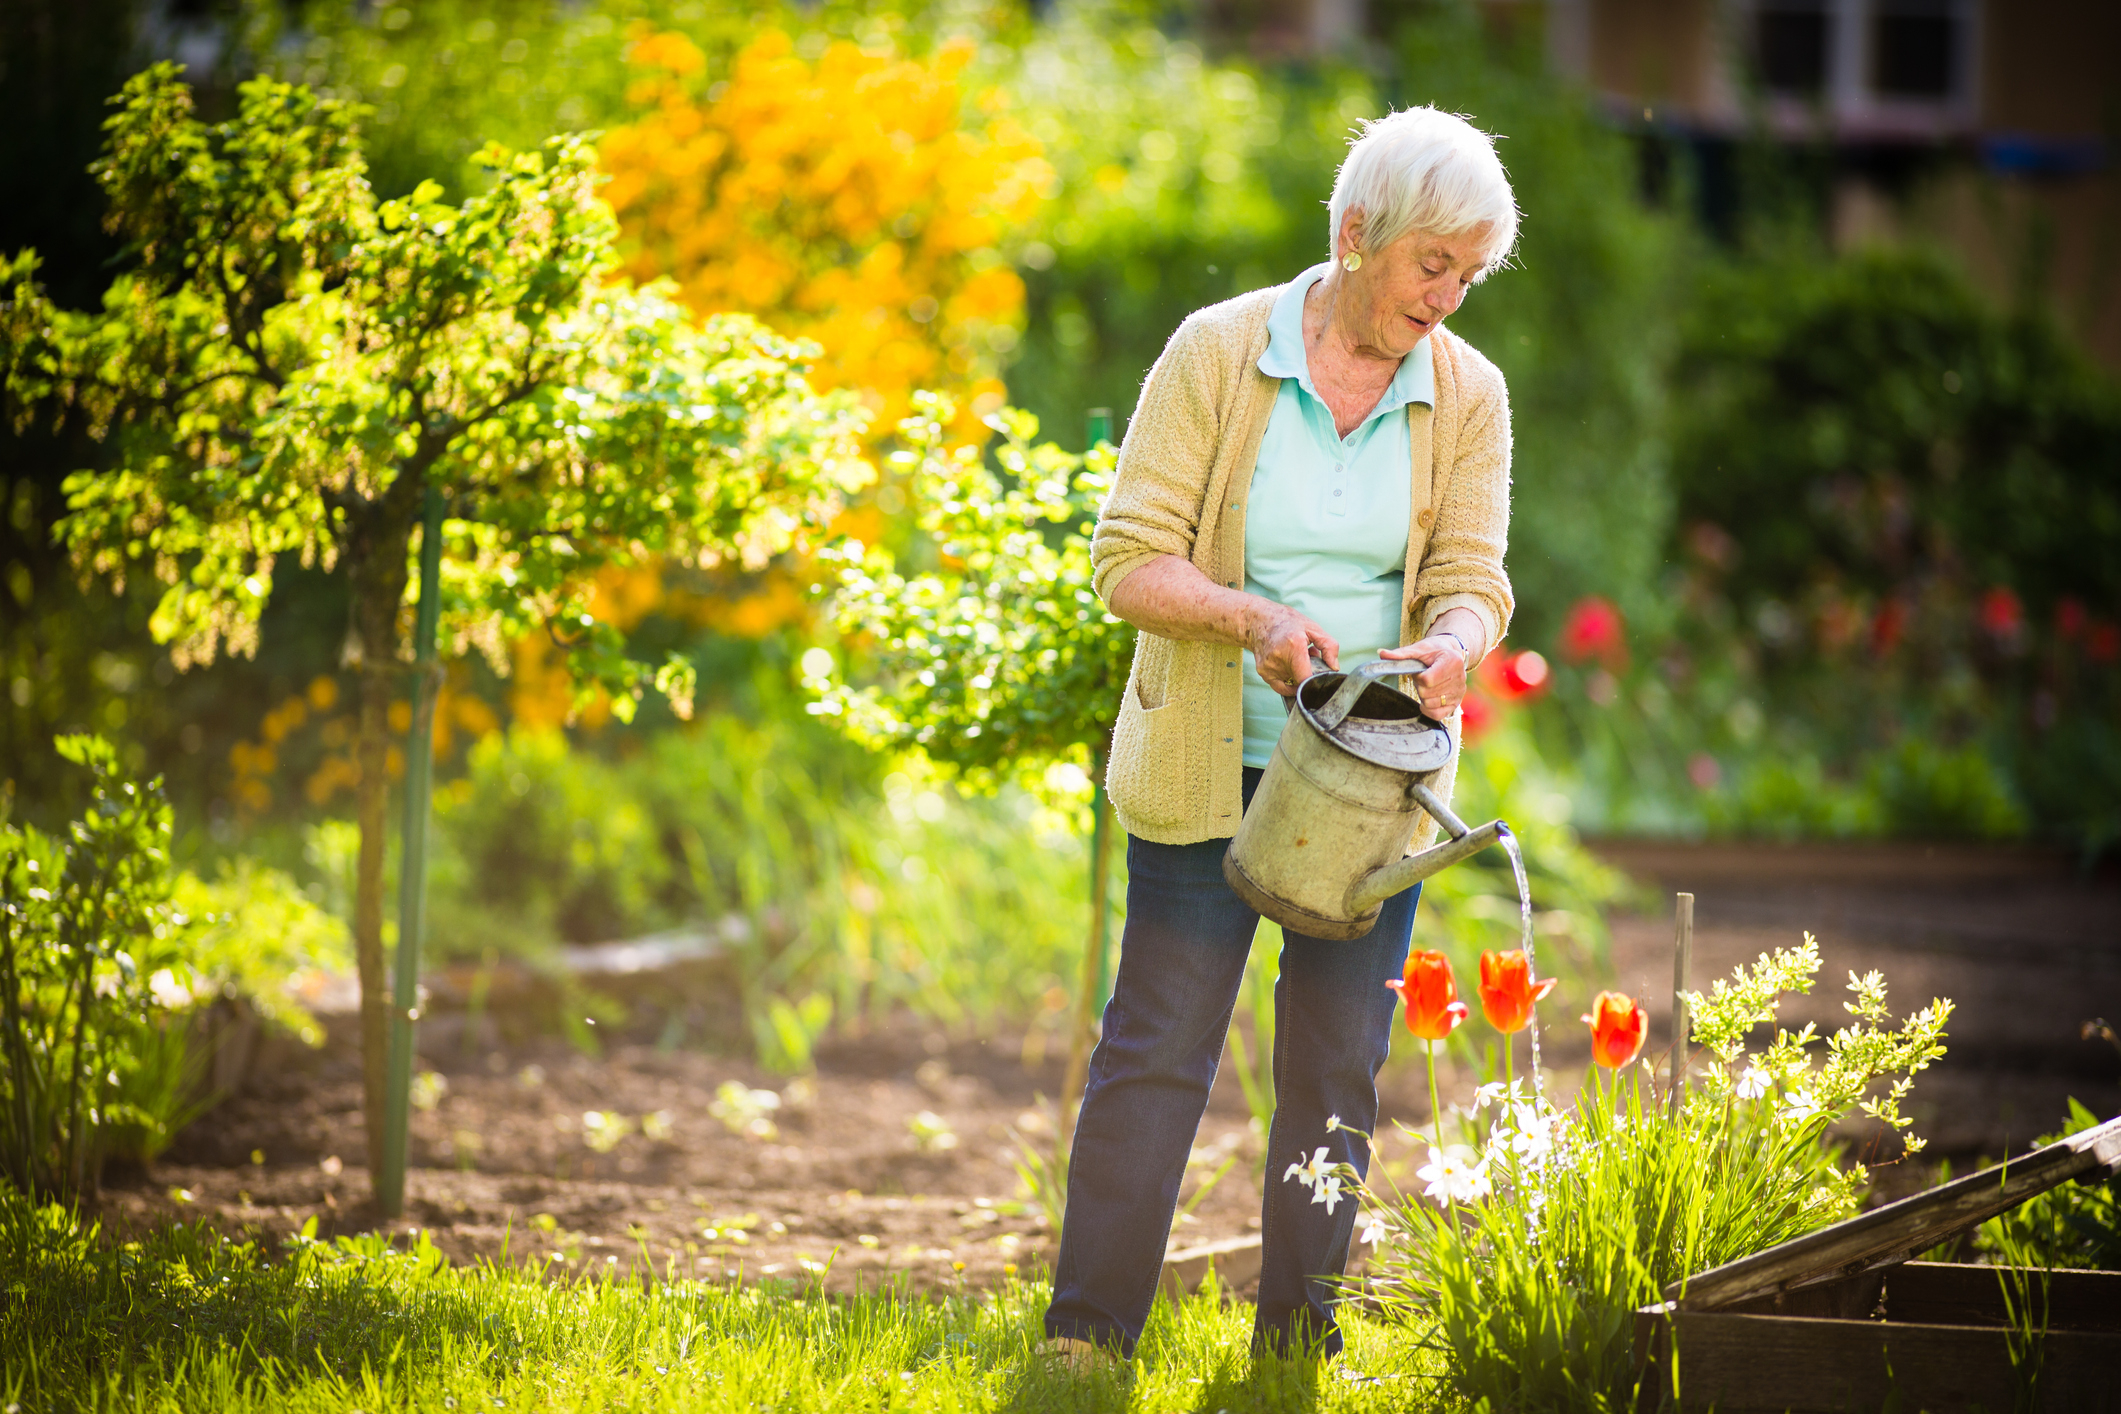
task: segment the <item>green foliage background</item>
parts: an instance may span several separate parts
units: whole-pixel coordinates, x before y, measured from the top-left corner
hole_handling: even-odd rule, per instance
[[[370,107],[362,123],[370,175],[385,198],[433,180],[450,200],[481,189],[471,155],[489,138],[518,147],[625,119],[629,26],[682,28],[720,68],[761,22],[783,25],[809,54],[833,36],[921,51],[949,33],[979,38],[973,85],[998,84],[1046,147],[1063,185],[1036,227],[1011,234],[1031,318],[1009,374],[1013,398],[1070,448],[1091,406],[1126,416],[1142,373],[1187,311],[1295,274],[1323,251],[1323,201],[1352,123],[1396,105],[1433,101],[1498,132],[1527,216],[1520,261],[1473,292],[1456,325],[1509,376],[1517,442],[1512,568],[1522,606],[1511,643],[1554,659],[1552,685],[1488,745],[1499,811],[1553,822],[1558,851],[1577,829],[1690,833],[2005,837],[2030,831],[2095,849],[2121,834],[2116,670],[2053,628],[2065,597],[2112,621],[2119,406],[2113,384],[2034,311],[1999,309],[1944,260],[1920,249],[1823,257],[1800,200],[1804,163],[1754,151],[1742,165],[1753,220],[1721,244],[1690,218],[1685,171],[1662,198],[1645,198],[1643,145],[1547,74],[1534,36],[1501,36],[1462,2],[1399,7],[1360,63],[1260,61],[1184,16],[1124,0],[1060,4],[1036,19],[1014,4],[829,2],[810,7],[603,0],[599,3],[244,4],[152,31],[120,0],[100,0],[108,27],[37,27],[38,1],[10,14],[7,110],[56,140],[10,147],[0,173],[0,250],[36,243],[61,302],[88,304],[111,251],[86,174],[100,102],[154,45],[185,44],[208,116],[229,112],[235,81],[261,68]],[[304,868],[288,819],[239,830],[221,799],[226,748],[254,731],[251,707],[335,665],[347,606],[328,579],[287,567],[261,628],[260,657],[179,676],[146,642],[147,601],[79,588],[50,540],[60,478],[99,455],[68,429],[6,443],[0,753],[20,813],[55,823],[78,803],[47,749],[58,726],[91,725],[121,734],[132,765],[167,770],[179,808],[179,851],[251,849]],[[805,638],[725,639],[652,618],[628,646],[639,657],[678,651],[703,667],[703,704],[765,732],[792,699]],[[668,919],[688,889],[681,851],[668,839],[612,877],[524,909],[529,935],[579,939]],[[1613,671],[1554,652],[1568,606],[1592,592],[1616,600],[1630,623],[1631,654]],[[1828,598],[1868,616],[1899,594],[1928,615],[1895,655],[1825,642],[1817,628]],[[444,827],[466,908],[493,897],[501,824],[470,811]],[[673,724],[652,710],[637,731],[574,740],[585,773],[616,769]],[[2025,628],[2011,644],[1983,636],[1974,615],[1997,586],[2018,596]],[[785,770],[825,780],[830,751],[797,732]],[[1703,523],[1743,542],[1727,568],[1702,556]],[[1436,890],[1435,912],[1477,915],[1485,884],[1462,906]]]

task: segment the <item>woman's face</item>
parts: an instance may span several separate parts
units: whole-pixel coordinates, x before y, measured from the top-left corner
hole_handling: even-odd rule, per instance
[[[1415,230],[1379,250],[1361,245],[1359,224],[1351,212],[1340,254],[1354,248],[1362,252],[1361,267],[1352,273],[1337,265],[1334,272],[1343,279],[1342,319],[1362,346],[1386,357],[1401,358],[1457,309],[1486,261],[1489,230],[1484,227],[1453,237],[1438,237]]]

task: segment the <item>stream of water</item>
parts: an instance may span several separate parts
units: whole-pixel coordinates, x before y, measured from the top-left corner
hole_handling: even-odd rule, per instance
[[[1538,981],[1534,954],[1534,933],[1527,874],[1519,841],[1506,824],[1500,826],[1498,842],[1510,859],[1520,902],[1521,924],[1521,946],[1527,962],[1528,984]],[[1528,1029],[1530,1036],[1530,1062],[1535,1097],[1543,1093],[1540,1069],[1539,1026],[1536,1011]]]

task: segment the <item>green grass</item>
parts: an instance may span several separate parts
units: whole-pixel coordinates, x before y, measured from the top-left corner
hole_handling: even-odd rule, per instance
[[[1437,1387],[1432,1356],[1410,1331],[1351,1316],[1347,1358],[1329,1365],[1248,1358],[1251,1307],[1203,1294],[1174,1307],[1159,1301],[1135,1362],[1077,1381],[1035,1358],[1048,1287],[1033,1280],[934,1300],[889,1290],[833,1297],[787,1283],[744,1286],[600,1279],[547,1282],[523,1267],[452,1267],[424,1241],[407,1251],[374,1236],[326,1244],[298,1239],[273,1252],[186,1226],[161,1230],[137,1242],[111,1243],[61,1210],[0,1193],[0,1403],[30,1414],[63,1409],[361,1411],[691,1410],[860,1411],[1046,1410],[1131,1411],[1405,1410],[1452,1405]]]

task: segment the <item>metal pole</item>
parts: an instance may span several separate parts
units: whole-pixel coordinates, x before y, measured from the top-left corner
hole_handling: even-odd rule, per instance
[[[1093,945],[1096,955],[1096,1004],[1099,1015],[1112,996],[1113,980],[1110,939],[1109,840],[1108,830],[1110,812],[1101,780],[1094,787],[1093,806],[1094,814],[1092,848],[1092,885],[1093,905],[1097,911],[1093,927]]]
[[[431,807],[433,721],[438,685],[434,676],[439,605],[439,559],[445,501],[439,490],[430,486],[426,493],[420,559],[420,585],[415,634],[415,668],[412,680],[412,717],[407,744],[400,880],[400,926],[395,953],[381,1173],[374,1188],[379,1209],[386,1218],[402,1214],[408,1155],[409,1105],[417,1010],[419,963],[423,929],[427,830]]]
[[[1093,810],[1094,814],[1092,849],[1093,906],[1098,908],[1092,934],[1096,970],[1095,997],[1099,1014],[1112,995],[1113,980],[1110,953],[1109,918],[1109,894],[1102,885],[1108,858],[1108,814],[1101,777],[1094,784]],[[1090,408],[1087,417],[1086,448],[1093,450],[1102,443],[1110,443],[1113,430],[1113,414],[1110,408]]]
[[[1678,1115],[1683,1107],[1686,1067],[1686,1044],[1688,1033],[1688,1012],[1685,996],[1688,989],[1695,895],[1689,892],[1680,892],[1676,896],[1672,1023],[1673,1039],[1669,1063],[1669,1097],[1673,1114]]]
[[[1086,450],[1094,450],[1100,442],[1108,442],[1112,441],[1113,423],[1113,414],[1110,408],[1100,407],[1090,409],[1087,416],[1087,427]]]

